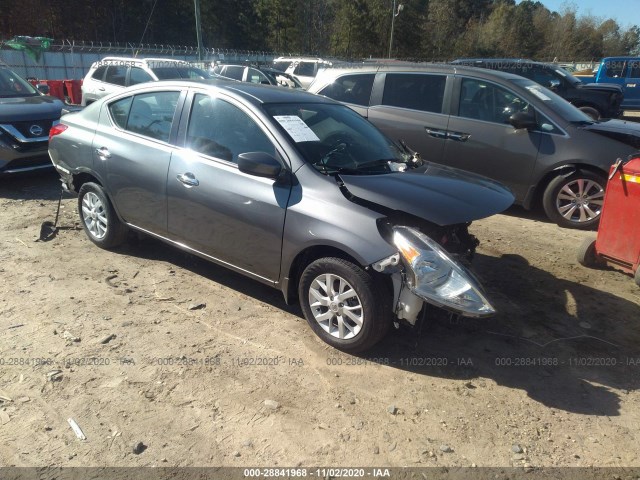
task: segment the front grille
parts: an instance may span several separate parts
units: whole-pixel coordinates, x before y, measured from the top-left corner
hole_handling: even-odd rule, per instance
[[[47,136],[52,126],[53,120],[32,120],[34,121],[29,121],[13,122],[11,125],[17,130],[26,138],[36,138],[40,137]],[[33,126],[37,126],[41,129],[41,133],[34,135],[31,131]]]

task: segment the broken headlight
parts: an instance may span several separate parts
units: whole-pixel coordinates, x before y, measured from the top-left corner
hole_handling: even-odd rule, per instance
[[[465,316],[482,317],[494,314],[495,310],[485,297],[482,288],[473,275],[460,264],[451,258],[441,246],[430,238],[419,231],[410,227],[399,226],[393,228],[393,243],[397,247],[406,267],[409,278],[409,287],[413,293],[430,303],[459,313]]]

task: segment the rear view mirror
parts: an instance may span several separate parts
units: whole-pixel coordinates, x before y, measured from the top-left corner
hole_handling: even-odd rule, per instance
[[[49,86],[46,84],[37,84],[36,87],[36,89],[40,92],[45,95],[47,95],[50,93]]]
[[[560,86],[561,82],[559,81],[561,80],[553,79],[549,81],[548,88],[552,90],[557,90]]]
[[[274,157],[267,153],[263,152],[249,152],[239,154],[238,159],[238,167],[241,172],[256,176],[275,179],[279,176],[282,169],[282,165]]]
[[[534,114],[523,112],[516,112],[509,117],[509,122],[514,128],[519,129],[527,129],[527,130],[535,128],[537,124]]]

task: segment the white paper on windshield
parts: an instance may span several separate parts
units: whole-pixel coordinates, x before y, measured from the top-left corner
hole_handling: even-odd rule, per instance
[[[543,101],[549,101],[552,99],[546,95],[539,87],[535,86],[527,86],[526,88],[533,94]]]
[[[297,143],[311,141],[321,141],[312,130],[306,125],[302,119],[294,115],[280,115],[274,117],[293,139]]]

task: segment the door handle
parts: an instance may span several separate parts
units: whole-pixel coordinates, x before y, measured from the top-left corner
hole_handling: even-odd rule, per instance
[[[186,173],[178,174],[177,177],[178,181],[182,183],[188,188],[194,187],[199,185],[199,182],[191,172],[184,172]]]
[[[105,91],[105,88],[103,87],[99,87],[98,90],[101,91]]]
[[[111,155],[109,151],[106,147],[101,147],[96,149],[96,152],[98,156],[101,160],[105,160],[111,157]]]
[[[447,132],[442,130],[432,129],[425,127],[426,132],[431,136],[435,138],[447,138]]]
[[[447,137],[453,140],[464,142],[465,142],[470,138],[470,134],[461,133],[455,132],[448,132]]]

